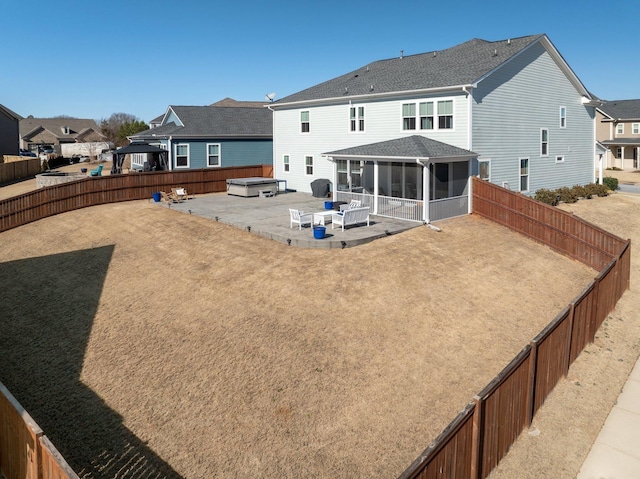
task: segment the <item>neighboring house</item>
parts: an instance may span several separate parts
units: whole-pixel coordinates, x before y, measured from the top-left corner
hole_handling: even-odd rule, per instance
[[[4,106],[0,104],[0,161],[3,155],[19,155],[19,122],[22,118],[22,117]]]
[[[139,141],[168,150],[169,154],[168,165],[169,169],[193,169],[266,164],[273,164],[273,141],[272,112],[261,102],[240,102],[230,99],[225,100],[209,106],[169,106],[159,126],[133,135],[129,139],[134,142]],[[145,169],[145,162],[150,166],[145,154],[134,154],[131,160],[132,169]]]
[[[614,167],[626,170],[633,169],[639,169],[638,161],[640,156],[640,99],[626,100],[607,101],[597,109],[596,120],[596,139],[609,149],[605,156],[605,167]]]
[[[20,120],[20,148],[36,152],[43,149],[52,148],[56,154],[64,156],[68,154],[63,150],[63,145],[76,144],[86,145],[84,154],[90,156],[101,152],[95,150],[95,144],[105,143],[105,137],[101,134],[100,129],[94,120],[88,119],[66,118],[37,118],[29,117]]]
[[[477,39],[443,50],[373,62],[349,73],[278,100],[269,106],[274,112],[274,176],[287,180],[290,188],[310,193],[312,180],[323,178],[332,180],[335,200],[346,200],[356,197],[371,206],[372,213],[428,221],[469,212],[469,178],[472,174],[528,195],[541,188],[555,188],[593,182],[596,157],[594,128],[595,106],[601,104],[587,90],[548,38],[543,34],[493,42]]]
[[[156,128],[162,124],[162,121],[164,117],[164,114],[163,114],[159,116],[150,121],[149,124],[150,129]]]

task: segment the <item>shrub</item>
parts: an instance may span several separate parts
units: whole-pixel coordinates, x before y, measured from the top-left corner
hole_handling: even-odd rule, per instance
[[[585,187],[581,185],[574,185],[571,189],[573,194],[578,198],[587,198],[587,192]]]
[[[560,197],[560,201],[567,203],[573,203],[577,202],[578,198],[573,189],[566,187],[562,187],[555,191],[557,192],[557,193]]]
[[[535,194],[534,199],[541,202],[554,206],[556,206],[558,202],[557,198],[557,194],[555,191],[543,188],[536,191]]]
[[[603,184],[607,186],[609,190],[614,191],[618,190],[619,188],[618,183],[618,179],[613,177],[603,177]]]
[[[591,199],[594,196],[598,196],[600,191],[600,186],[595,183],[590,183],[584,187],[586,195],[585,198]]]

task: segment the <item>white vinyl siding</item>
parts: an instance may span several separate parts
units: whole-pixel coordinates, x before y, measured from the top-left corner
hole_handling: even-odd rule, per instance
[[[462,148],[468,148],[468,104],[462,91],[457,97],[451,94],[427,95],[420,97],[404,97],[372,101],[359,105],[349,105],[348,98],[343,103],[309,107],[311,120],[313,120],[313,132],[309,134],[300,134],[300,111],[308,109],[299,107],[283,108],[274,107],[274,143],[273,158],[282,159],[284,155],[290,155],[290,169],[287,173],[288,187],[304,192],[311,192],[310,181],[316,178],[326,178],[333,182],[334,190],[338,181],[334,177],[334,165],[324,154],[335,150],[395,139],[421,133],[419,129],[402,131],[402,104],[409,103],[417,104],[425,102],[436,102],[441,99],[453,99],[455,130],[430,130],[425,134],[430,138]],[[346,124],[350,106],[364,106],[365,122],[365,131],[354,134]],[[313,178],[306,174],[305,156],[313,156]],[[274,166],[274,177],[285,174],[282,161],[275,161]]]

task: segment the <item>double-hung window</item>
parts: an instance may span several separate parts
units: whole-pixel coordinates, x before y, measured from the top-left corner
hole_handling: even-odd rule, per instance
[[[529,158],[520,158],[520,191],[525,192],[529,190]]]
[[[220,144],[207,144],[207,166],[212,167],[217,167],[221,166],[220,151]]]
[[[562,106],[560,108],[559,123],[559,127],[562,128],[566,128],[566,116],[567,114],[566,107]]]
[[[313,175],[313,157],[311,156],[306,156],[305,159],[306,174],[309,175]]]
[[[308,133],[310,132],[310,128],[309,111],[302,111],[300,116],[301,122],[301,132],[304,133]]]
[[[420,102],[419,105],[420,129],[425,130],[430,130],[434,129],[434,121],[433,102]]]
[[[176,168],[189,168],[189,144],[175,144],[175,162]]]
[[[416,107],[415,103],[408,103],[402,105],[403,126],[402,130],[416,130]]]
[[[548,138],[549,130],[544,128],[542,130],[541,128],[540,147],[540,152],[541,156],[548,156],[549,154],[549,140]]]
[[[350,107],[350,131],[364,131],[364,106],[358,107]]]
[[[478,174],[479,178],[486,181],[490,181],[490,168],[491,164],[490,160],[479,160],[478,163]]]
[[[446,100],[444,101],[438,101],[437,105],[438,121],[438,129],[453,129],[453,100]]]
[[[617,134],[624,134],[624,123],[618,123],[616,129]]]
[[[289,172],[290,170],[290,159],[289,155],[284,155],[283,158],[283,168],[285,172]]]
[[[640,134],[640,123],[633,123],[632,126],[632,134],[636,135]]]

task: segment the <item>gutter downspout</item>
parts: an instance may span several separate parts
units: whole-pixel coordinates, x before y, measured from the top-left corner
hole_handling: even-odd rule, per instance
[[[168,151],[168,155],[169,171],[173,171],[172,146],[172,136],[168,136],[168,146],[167,144]]]
[[[276,127],[275,116],[275,112],[271,106],[267,103],[266,108],[272,112],[272,158],[273,174],[275,179],[278,175],[276,173],[276,160],[275,162],[276,154],[275,129]]]

